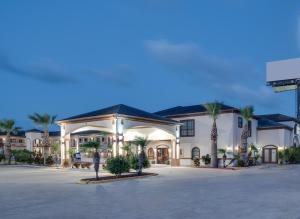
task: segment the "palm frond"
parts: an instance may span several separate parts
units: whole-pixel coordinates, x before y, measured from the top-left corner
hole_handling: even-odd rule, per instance
[[[222,104],[220,102],[216,101],[214,102],[205,104],[204,106],[206,109],[211,118],[215,121],[218,117],[221,111],[221,108]]]
[[[143,148],[147,146],[151,141],[147,139],[149,138],[145,137],[135,137],[135,139],[133,141],[134,144],[138,146],[141,146]]]
[[[242,117],[247,121],[252,117],[254,110],[253,106],[245,106],[245,107],[240,109]]]

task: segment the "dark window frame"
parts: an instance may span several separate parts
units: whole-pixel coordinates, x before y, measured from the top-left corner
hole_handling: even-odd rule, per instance
[[[192,160],[199,159],[200,159],[200,148],[198,147],[193,147],[191,151],[191,158]],[[197,155],[195,155],[195,153],[196,151]]]
[[[180,122],[185,124],[181,126],[180,127],[180,137],[194,137],[195,135],[195,120],[193,119],[189,119],[185,120],[181,120]]]
[[[238,128],[243,128],[243,118],[242,117],[238,117]]]

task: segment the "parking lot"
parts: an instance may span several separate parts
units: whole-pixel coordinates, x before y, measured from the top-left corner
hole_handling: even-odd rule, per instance
[[[95,176],[92,170],[67,170],[63,169],[5,166],[0,166],[0,202],[1,218],[124,218],[300,218],[300,166],[258,167],[235,171],[230,170],[185,168],[181,167],[175,168],[168,167],[147,169],[160,175],[141,179],[129,180],[103,184],[83,185],[76,183],[82,178]]]

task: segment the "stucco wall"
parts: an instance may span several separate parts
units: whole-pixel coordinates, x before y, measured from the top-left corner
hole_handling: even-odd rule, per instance
[[[258,145],[261,147],[268,145],[273,145],[281,147],[287,147],[292,145],[292,132],[286,129],[274,129],[270,130],[259,130],[258,133]]]

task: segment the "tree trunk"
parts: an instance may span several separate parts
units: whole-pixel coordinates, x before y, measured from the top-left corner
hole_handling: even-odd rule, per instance
[[[141,175],[142,174],[142,170],[144,161],[144,149],[142,149],[141,153],[139,155],[139,166],[138,175]]]
[[[216,168],[218,167],[217,150],[217,135],[218,137],[217,130],[216,121],[214,121],[213,124],[211,132],[211,167]]]
[[[49,138],[49,131],[50,130],[46,129],[44,131],[44,136],[43,149],[44,165],[45,167],[46,163],[46,149],[49,149],[50,145]]]
[[[12,158],[11,151],[11,138],[10,133],[7,133],[6,138],[4,151],[5,159],[8,160],[8,163],[10,166],[11,162],[11,156]]]
[[[247,149],[248,145],[247,140],[249,135],[248,130],[248,126],[249,125],[245,124],[242,132],[241,139],[241,158],[243,161],[245,165],[247,162]]]

